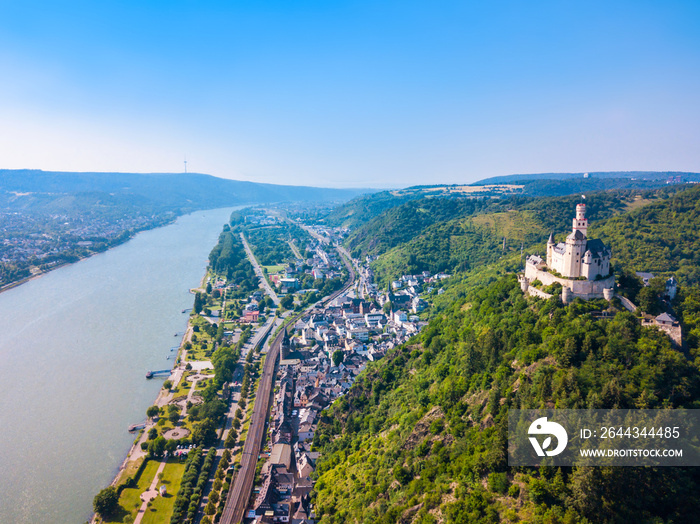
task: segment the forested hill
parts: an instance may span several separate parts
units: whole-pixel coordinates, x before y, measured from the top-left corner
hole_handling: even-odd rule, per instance
[[[427,225],[415,239],[397,245],[378,258],[385,263],[392,255],[427,257],[442,253],[464,268],[449,283],[427,327],[409,344],[392,349],[383,360],[370,364],[346,396],[324,413],[313,443],[321,453],[315,497],[316,509],[322,523],[488,523],[525,521],[535,523],[694,523],[700,502],[700,468],[507,467],[507,409],[554,407],[563,409],[610,408],[700,408],[700,290],[693,270],[700,255],[700,188],[692,187],[676,194],[672,191],[591,194],[587,200],[592,237],[600,237],[613,248],[616,269],[630,279],[630,270],[654,270],[649,261],[660,260],[659,274],[667,274],[663,268],[676,268],[681,290],[671,306],[683,325],[685,351],[674,350],[666,333],[644,326],[616,300],[578,301],[565,307],[556,297],[548,301],[524,297],[514,274],[504,274],[504,270],[520,268],[519,244],[503,256],[499,237],[533,239],[532,250],[542,253],[549,230],[568,231],[577,197],[523,201],[516,209],[481,213]],[[613,315],[607,319],[594,314],[605,308]],[[454,251],[456,238],[461,238],[462,251]]]
[[[550,233],[568,233],[576,204],[581,201],[581,194],[561,197],[535,198],[522,197],[469,199],[461,198],[426,198],[407,202],[387,210],[350,233],[345,245],[356,256],[372,255],[380,257],[373,264],[379,282],[383,285],[403,274],[413,274],[426,270],[432,272],[445,271],[449,273],[470,270],[478,266],[495,262],[499,257],[520,251],[521,247],[527,252],[540,252]],[[687,186],[673,186],[665,188],[648,190],[618,190],[587,194],[587,215],[592,224],[600,224],[605,220],[651,202],[660,201]]]
[[[577,303],[566,307],[557,301],[526,300],[513,274],[472,292],[430,323],[413,345],[400,346],[366,371],[346,397],[336,402],[320,423],[313,443],[322,452],[315,498],[321,522],[434,523],[486,523],[526,521],[536,523],[694,522],[700,499],[700,470],[693,468],[512,468],[507,466],[507,411],[513,408],[623,408],[700,407],[700,373],[697,366],[671,347],[668,337],[655,329],[641,328],[637,319],[623,309],[610,320],[595,320],[591,312],[608,306],[604,301]]]
[[[0,170],[0,197],[3,205],[18,207],[42,206],[66,195],[101,194],[106,198],[120,199],[126,205],[148,204],[153,207],[199,209],[231,206],[242,203],[334,200],[345,201],[370,190],[327,189],[311,187],[264,184],[224,179],[195,173],[153,174],[119,173],[85,173],[53,172],[34,170]]]
[[[405,202],[422,197],[420,194],[410,194],[398,196],[388,191],[383,191],[377,193],[359,196],[346,203],[331,210],[324,220],[328,225],[336,227],[345,227],[356,228],[368,222],[388,209],[398,206]]]
[[[629,212],[609,219],[599,224],[592,222],[591,235],[603,239],[605,243],[613,248],[613,263],[625,266],[632,270],[650,272],[658,276],[669,276],[674,275],[685,284],[700,284],[700,187],[695,187],[664,200],[654,202]]]
[[[469,185],[449,184],[422,186],[414,186],[402,189],[379,192],[360,196],[330,211],[323,219],[329,226],[357,228],[378,217],[381,213],[410,201],[429,198],[481,199],[485,197],[504,199],[520,196],[532,198],[562,196],[605,191],[648,190],[667,186],[670,179],[674,186],[680,180],[685,183],[692,182],[700,182],[700,173],[652,172],[621,172],[619,173],[592,173],[590,177],[584,179],[582,174],[557,173],[549,174],[515,175],[486,179]]]
[[[615,172],[590,172],[586,174],[582,173],[553,173],[519,174],[492,177],[484,179],[474,183],[473,185],[522,183],[543,180],[557,180],[570,182],[577,179],[591,180],[600,179],[623,179],[635,181],[660,181],[664,183],[670,179],[680,178],[682,182],[700,182],[700,173],[690,172],[660,171],[619,171]],[[589,175],[585,178],[584,179],[584,175]]]

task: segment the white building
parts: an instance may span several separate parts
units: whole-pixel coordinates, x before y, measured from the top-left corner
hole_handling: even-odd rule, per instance
[[[609,300],[613,296],[615,280],[610,268],[610,250],[598,239],[591,240],[587,238],[588,221],[585,215],[585,204],[577,204],[572,231],[567,237],[565,242],[556,244],[552,233],[547,244],[547,256],[546,263],[541,257],[533,255],[527,258],[524,275],[520,279],[522,289],[532,295],[548,299],[551,295],[529,284],[540,282],[544,287],[558,282],[562,287],[562,299],[565,304],[577,297],[584,299],[605,298]]]
[[[586,204],[577,204],[576,209],[576,216],[573,220],[573,230],[566,238],[564,243],[555,244],[553,233],[549,238],[547,245],[547,267],[557,272],[565,278],[572,278],[585,277],[589,280],[594,280],[598,277],[608,277],[610,272],[610,250],[599,240],[587,240],[588,221],[585,215]]]

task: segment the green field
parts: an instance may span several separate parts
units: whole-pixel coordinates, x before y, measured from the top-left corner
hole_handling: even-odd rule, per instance
[[[139,478],[136,486],[132,488],[125,488],[122,492],[119,499],[119,508],[110,519],[104,520],[105,524],[112,523],[120,523],[125,522],[125,518],[129,515],[132,523],[135,518],[141,505],[140,495],[149,488],[154,478],[159,465],[158,461],[149,461]]]
[[[158,488],[162,484],[166,486],[167,492],[164,497],[159,496],[153,500],[151,504],[145,513],[141,523],[145,524],[149,524],[165,523],[169,522],[172,515],[173,507],[175,499],[180,488],[181,481],[185,468],[185,463],[175,459],[173,461],[169,461],[165,467],[162,474],[162,482],[158,483]]]

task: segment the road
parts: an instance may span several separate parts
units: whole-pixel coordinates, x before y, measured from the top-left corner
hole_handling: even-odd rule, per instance
[[[287,328],[280,330],[271,344],[266,358],[263,373],[258,388],[251,421],[244,445],[239,470],[235,477],[233,485],[228,495],[220,523],[225,524],[236,524],[242,521],[252,492],[255,471],[263,440],[266,422],[268,418],[272,388],[275,380],[276,368],[281,346],[281,342]],[[346,291],[354,284],[356,274],[352,264],[340,253],[350,273],[348,281],[345,286],[322,301],[326,303],[333,300]],[[294,315],[289,325],[293,325],[306,311]]]
[[[259,277],[261,285],[272,299],[276,305],[280,305],[280,300],[275,292],[269,284],[260,265],[251,250],[243,233],[240,233],[241,239],[246,253],[254,268],[255,273]]]

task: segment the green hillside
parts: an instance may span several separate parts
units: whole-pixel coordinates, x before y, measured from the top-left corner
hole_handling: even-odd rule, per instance
[[[483,265],[495,262],[502,256],[518,252],[523,248],[525,253],[542,251],[547,238],[551,232],[560,234],[569,232],[576,204],[582,200],[580,195],[560,197],[538,198],[514,197],[502,200],[484,199],[449,199],[439,198],[418,200],[406,203],[384,212],[349,237],[346,244],[356,254],[382,255],[373,264],[379,283],[383,285],[403,274],[413,274],[426,270],[432,272],[445,271],[449,273],[468,271]],[[611,191],[589,194],[586,200],[588,217],[594,225],[644,204],[662,200],[681,186],[667,189]]]
[[[591,235],[603,239],[605,243],[613,247],[613,262],[624,265],[635,271],[644,271],[666,276],[674,275],[682,282],[688,284],[700,284],[700,187],[694,187],[673,196],[666,201],[654,202],[625,214],[610,219],[600,224],[592,223]]]
[[[410,200],[416,199],[422,196],[415,194],[396,195],[388,191],[383,191],[377,193],[359,196],[331,210],[329,214],[324,217],[324,222],[333,227],[343,227],[356,228],[368,222],[386,210],[392,208]]]
[[[371,365],[347,396],[336,402],[320,423],[314,443],[322,452],[315,498],[321,522],[495,523],[500,522],[691,522],[699,505],[700,471],[694,468],[513,468],[507,467],[507,412],[508,408],[621,408],[700,407],[700,370],[672,347],[667,337],[656,330],[641,327],[634,316],[622,310],[611,320],[595,320],[589,312],[608,305],[604,302],[576,303],[566,308],[555,301],[527,301],[513,275],[474,290],[429,324],[414,345],[399,347],[381,361]]]
[[[374,256],[381,254],[398,245],[407,242],[433,224],[447,221],[460,217],[469,216],[487,209],[503,209],[504,205],[501,201],[488,199],[442,198],[423,198],[412,200],[386,210],[363,225],[352,231],[344,245],[356,256],[368,254]]]
[[[568,232],[577,196],[523,201],[512,210],[477,214],[427,225],[415,238],[392,247],[375,262],[377,273],[385,279],[426,266],[457,272],[435,302],[431,322],[411,344],[395,348],[382,361],[371,363],[349,392],[324,413],[313,443],[322,452],[315,495],[320,522],[485,523],[525,521],[535,523],[679,523],[696,521],[700,483],[699,468],[507,467],[507,409],[526,408],[700,408],[700,289],[696,275],[700,254],[699,187],[587,195],[588,215],[592,222],[590,234],[612,246],[616,271],[646,270],[679,277],[682,285],[672,307],[684,330],[685,351],[674,350],[668,337],[655,329],[641,327],[639,319],[614,301],[576,301],[571,305],[525,298],[512,272],[521,266],[520,245],[533,252],[542,252],[549,231]],[[615,316],[602,320],[591,314],[605,308]],[[504,255],[502,237],[508,238]]]

